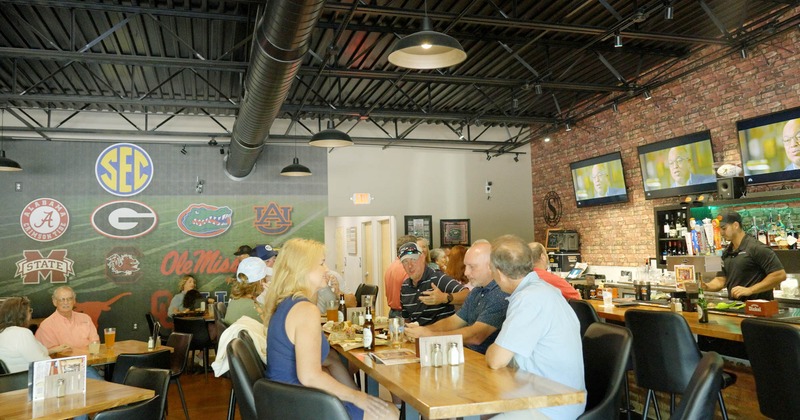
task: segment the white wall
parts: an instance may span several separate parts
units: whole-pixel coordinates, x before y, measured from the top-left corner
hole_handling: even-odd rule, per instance
[[[333,150],[328,156],[328,216],[367,216],[390,215],[396,217],[396,235],[403,235],[404,215],[431,215],[433,219],[433,247],[439,246],[439,220],[465,218],[471,219],[471,237],[473,241],[480,238],[492,239],[502,234],[514,233],[526,240],[533,240],[533,213],[531,195],[531,171],[529,155],[521,155],[518,162],[513,162],[513,155],[498,156],[487,162],[485,154],[462,151],[445,151],[425,149],[382,148],[353,146]],[[355,193],[370,193],[375,198],[370,205],[353,205],[349,198]],[[490,201],[484,189],[487,180],[493,182]]]

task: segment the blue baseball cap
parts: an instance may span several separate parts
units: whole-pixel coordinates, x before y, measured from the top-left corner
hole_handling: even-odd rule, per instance
[[[278,252],[274,250],[270,245],[257,245],[253,250],[250,255],[253,257],[258,257],[265,261],[277,256]]]

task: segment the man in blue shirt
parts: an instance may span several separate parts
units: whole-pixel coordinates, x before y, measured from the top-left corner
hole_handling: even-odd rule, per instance
[[[459,334],[463,336],[463,342],[465,346],[484,355],[487,349],[495,340],[504,321],[508,303],[506,299],[509,295],[501,290],[493,279],[490,267],[491,244],[485,240],[477,240],[466,252],[464,262],[466,266],[465,274],[474,287],[457,313],[427,326],[407,325],[405,331],[408,336],[412,337],[448,335]]]

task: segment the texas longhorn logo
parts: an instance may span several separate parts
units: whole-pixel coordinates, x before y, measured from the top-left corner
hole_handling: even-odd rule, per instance
[[[39,198],[26,205],[20,216],[20,225],[26,235],[32,239],[41,242],[46,242],[54,240],[63,235],[69,225],[69,214],[65,206],[57,200],[49,198]]]
[[[254,227],[264,234],[271,235],[279,235],[285,233],[293,224],[291,218],[292,206],[278,206],[275,202],[271,202],[265,206],[254,206],[256,216],[254,222]]]
[[[49,279],[51,283],[66,283],[69,276],[74,275],[73,265],[74,261],[67,258],[67,249],[55,249],[50,252],[45,258],[39,250],[27,250],[23,251],[23,259],[16,262],[17,271],[14,277],[21,277],[24,284],[39,284],[41,280],[45,280]]]

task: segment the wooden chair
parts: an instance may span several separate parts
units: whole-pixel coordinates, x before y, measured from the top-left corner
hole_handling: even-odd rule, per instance
[[[254,392],[259,397],[256,403],[257,407],[258,420],[274,420],[292,418],[300,419],[333,420],[346,420],[350,418],[342,402],[336,397],[322,390],[296,385],[281,383],[262,378],[255,383]]]

